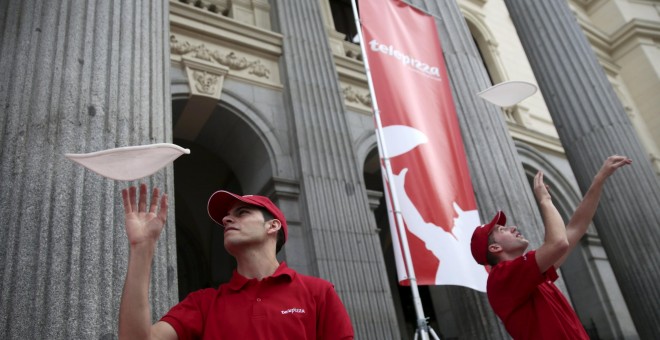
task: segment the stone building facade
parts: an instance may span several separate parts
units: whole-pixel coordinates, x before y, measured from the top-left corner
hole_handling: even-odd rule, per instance
[[[206,215],[206,200],[217,189],[268,195],[283,209],[289,223],[289,240],[279,257],[296,270],[332,281],[350,313],[358,339],[412,339],[416,327],[409,289],[397,285],[383,192],[369,91],[348,0],[264,0],[56,1],[52,2],[7,0],[0,5],[0,106],[4,112],[0,117],[0,209],[5,217],[0,225],[0,338],[115,339],[118,307],[126,266],[127,252],[119,191],[129,184],[106,180],[62,158],[66,152],[89,152],[118,146],[172,142],[192,151],[145,181],[163,188],[174,199],[167,226],[160,240],[152,277],[152,309],[155,320],[190,291],[227,282],[235,263],[222,247],[222,233]],[[510,212],[512,222],[527,230],[533,246],[540,244],[544,230],[528,184],[537,170],[543,170],[562,217],[568,218],[581,197],[586,173],[596,170],[572,161],[572,149],[566,151],[565,123],[581,125],[581,111],[556,112],[557,95],[536,62],[515,15],[537,17],[536,9],[520,8],[516,1],[484,0],[416,0],[409,3],[436,16],[482,221],[499,208]],[[636,151],[643,176],[654,178],[631,197],[622,187],[633,187],[639,173],[623,175],[605,195],[605,206],[628,211],[638,211],[610,196],[624,196],[628,202],[657,202],[660,160],[660,18],[660,2],[629,0],[547,1],[568,14],[601,67],[597,70],[612,88],[633,131],[620,138],[636,140],[629,146],[575,147],[577,151],[601,157],[610,153]],[[634,312],[641,308],[653,309],[658,302],[644,301],[626,292],[636,289],[650,298],[658,294],[658,284],[634,286],[620,264],[607,257],[634,246],[653,257],[659,216],[643,204],[635,204],[648,219],[645,226],[624,226],[639,238],[617,242],[611,227],[598,218],[561,271],[561,285],[593,339],[653,338],[650,322]],[[459,287],[432,287],[419,289],[430,324],[443,339],[507,339],[507,333],[490,310],[484,294]],[[540,84],[541,91],[515,106],[501,111],[473,95],[481,89],[508,80],[523,80]],[[658,276],[660,265],[649,259],[643,282]],[[589,112],[589,104],[605,100],[591,97],[579,101]],[[548,36],[549,41],[559,44],[567,39]]]

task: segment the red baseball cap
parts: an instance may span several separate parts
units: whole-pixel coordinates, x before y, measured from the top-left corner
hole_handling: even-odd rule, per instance
[[[471,252],[476,262],[482,265],[487,265],[488,239],[491,232],[496,225],[505,225],[506,221],[506,216],[502,211],[498,211],[491,221],[489,223],[479,226],[474,231],[471,240]]]
[[[268,197],[256,195],[246,195],[242,196],[223,190],[214,192],[209,199],[207,207],[208,213],[211,219],[218,224],[222,225],[222,220],[228,213],[235,203],[239,201],[255,206],[264,208],[270,212],[274,217],[280,221],[283,228],[285,243],[288,237],[288,230],[286,220],[282,212]]]

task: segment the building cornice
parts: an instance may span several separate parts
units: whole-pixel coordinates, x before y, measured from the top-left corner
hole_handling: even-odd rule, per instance
[[[179,28],[202,35],[209,40],[215,40],[224,41],[243,48],[252,49],[265,53],[280,56],[281,52],[283,40],[283,35],[251,25],[247,25],[217,13],[210,12],[187,4],[171,1],[170,4],[170,22],[172,28]]]

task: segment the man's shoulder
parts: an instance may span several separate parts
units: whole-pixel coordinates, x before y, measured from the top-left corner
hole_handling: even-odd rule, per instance
[[[307,275],[296,272],[296,278],[306,284],[309,284],[318,287],[335,287],[332,283],[325,279],[314,276]]]
[[[487,283],[491,284],[500,280],[510,275],[514,272],[521,269],[527,265],[535,264],[535,258],[534,256],[535,250],[530,251],[510,260],[500,262],[491,268],[487,279]],[[534,262],[528,262],[533,260]]]
[[[314,276],[307,275],[296,273],[294,281],[296,281],[301,288],[316,296],[323,296],[330,290],[334,291],[334,284],[324,279]]]
[[[217,294],[219,289],[217,288],[209,287],[211,288],[202,288],[197,290],[190,293],[189,293],[187,297],[191,297],[195,298],[200,297],[204,297],[213,296]]]
[[[531,250],[517,257],[510,260],[504,261],[499,262],[499,263],[492,267],[490,273],[502,270],[508,268],[517,266],[525,263],[529,260],[535,260],[535,250]]]

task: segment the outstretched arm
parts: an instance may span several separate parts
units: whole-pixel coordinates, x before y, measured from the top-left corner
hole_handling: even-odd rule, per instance
[[[547,270],[566,253],[569,245],[563,220],[553,203],[547,188],[543,180],[543,174],[540,170],[534,178],[534,193],[541,212],[542,217],[545,230],[545,234],[543,243],[537,250],[535,254],[536,262],[542,274]]]
[[[585,233],[595,214],[601,195],[604,184],[609,177],[618,169],[633,162],[625,156],[614,155],[607,158],[599,171],[595,176],[590,187],[579,204],[566,227],[566,231],[569,244],[569,248],[566,254],[559,259],[554,265],[558,268],[565,261],[568,255],[575,247]]]
[[[140,185],[139,201],[136,203],[136,187],[131,187],[122,191],[123,204],[125,213],[125,226],[129,243],[129,257],[127,275],[121,299],[119,318],[119,339],[177,339],[176,331],[168,324],[160,322],[152,327],[148,294],[152,262],[157,241],[165,224],[168,208],[166,195],[160,196],[158,188],[154,188],[148,211],[147,207],[147,191],[146,184]]]

